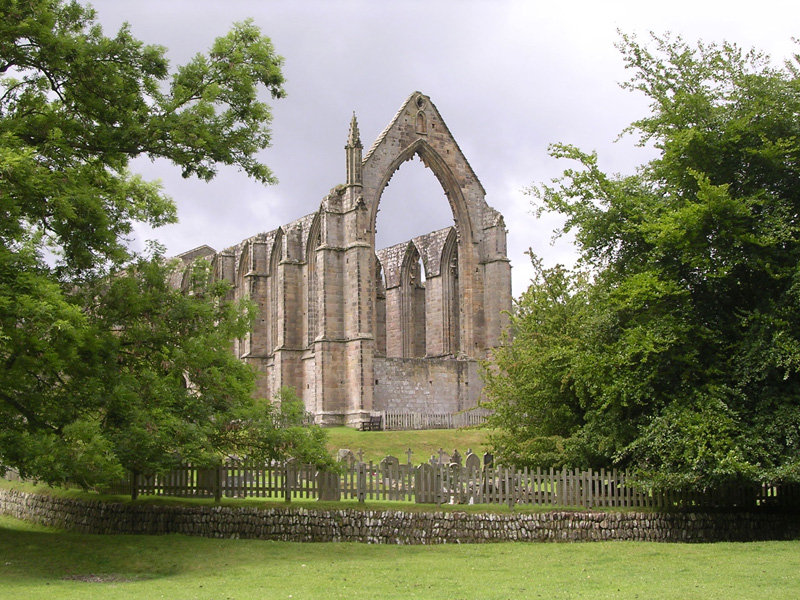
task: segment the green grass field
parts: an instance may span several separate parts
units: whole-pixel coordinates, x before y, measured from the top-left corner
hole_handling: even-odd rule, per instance
[[[622,542],[574,544],[533,544],[515,543],[451,546],[372,546],[361,544],[307,544],[241,540],[219,540],[175,536],[95,536],[63,533],[0,516],[0,597],[27,599],[125,599],[132,598],[207,599],[390,599],[423,598],[433,600],[539,598],[743,599],[796,600],[800,586],[800,541],[739,544],[728,543],[687,545]]]
[[[415,465],[426,461],[441,448],[450,454],[457,448],[463,457],[470,448],[481,457],[487,446],[489,430],[485,429],[398,431],[362,432],[348,427],[327,428],[328,435],[328,448],[335,457],[339,449],[345,448],[357,452],[360,448],[364,453],[364,460],[378,462],[388,454],[395,456],[404,461],[406,460],[406,451],[410,448],[414,453],[411,458]]]
[[[740,599],[794,600],[800,596],[800,541],[738,544],[727,543],[686,545],[627,542],[568,544],[504,543],[482,545],[382,546],[359,544],[308,544],[246,540],[203,539],[177,535],[155,536],[100,536],[65,533],[0,516],[0,598],[49,599],[230,599],[394,599],[421,598],[434,600],[543,598]],[[377,461],[388,453],[403,458],[405,449],[412,448],[414,464],[426,459],[438,449],[483,452],[488,434],[487,430],[386,432],[361,432],[344,428],[330,429],[329,449],[364,449],[364,459]],[[208,502],[149,497],[145,502],[165,503]],[[268,505],[264,500],[223,500],[223,503]],[[51,490],[55,495],[84,496],[77,490]],[[325,503],[313,502],[312,508],[333,508]],[[34,485],[4,484],[37,491]],[[388,507],[378,503],[363,507],[375,510]],[[413,504],[403,509],[421,508]]]

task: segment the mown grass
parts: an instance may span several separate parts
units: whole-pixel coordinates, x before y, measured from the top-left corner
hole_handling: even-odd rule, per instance
[[[361,544],[307,544],[242,540],[217,540],[179,536],[97,536],[63,533],[0,516],[0,579],[3,598],[117,599],[130,598],[213,599],[300,599],[345,598],[349,600],[422,598],[434,600],[535,598],[760,599],[796,599],[800,585],[800,541],[739,544],[726,543],[689,545],[621,542],[574,544],[540,544],[510,543],[452,546],[372,546]]]
[[[363,450],[364,461],[378,462],[388,454],[395,456],[405,462],[407,457],[406,452],[410,447],[413,453],[411,459],[414,465],[425,462],[441,448],[448,453],[452,453],[456,448],[464,456],[470,447],[480,457],[486,451],[490,430],[476,428],[448,430],[392,431],[363,432],[348,427],[336,427],[326,429],[329,435],[327,447],[335,457],[339,449],[349,449],[353,451]]]

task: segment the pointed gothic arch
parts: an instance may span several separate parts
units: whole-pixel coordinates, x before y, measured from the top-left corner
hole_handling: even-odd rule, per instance
[[[403,357],[410,358],[420,358],[425,356],[426,348],[426,322],[425,299],[424,268],[419,250],[411,240],[407,245],[405,255],[403,259],[400,276],[401,282],[401,313],[400,332],[402,339]]]
[[[380,260],[376,254],[375,259],[375,281],[376,297],[375,320],[375,350],[377,355],[385,357],[387,354],[387,297],[386,284],[383,273],[383,269]]]
[[[455,225],[465,240],[473,240],[473,219],[470,215],[460,184],[445,160],[431,146],[426,139],[418,139],[398,153],[385,169],[376,187],[376,196],[370,207],[369,223],[373,232],[376,230],[379,207],[383,194],[392,177],[397,173],[404,163],[418,156],[425,166],[430,168],[442,187],[451,209]]]
[[[442,284],[441,307],[443,338],[443,353],[454,357],[459,355],[461,335],[460,329],[461,319],[461,296],[459,288],[458,236],[455,229],[451,229],[443,247],[440,265],[440,269]]]

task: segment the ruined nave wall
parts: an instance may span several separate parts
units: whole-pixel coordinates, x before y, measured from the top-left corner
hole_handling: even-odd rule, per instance
[[[373,365],[374,374],[373,403],[373,411],[420,413],[453,413],[477,406],[483,385],[478,372],[478,361],[469,360],[406,358],[385,358],[375,357]]]

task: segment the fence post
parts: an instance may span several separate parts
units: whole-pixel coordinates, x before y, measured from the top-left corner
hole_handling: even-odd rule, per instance
[[[284,502],[287,503],[291,503],[291,491],[290,478],[289,461],[285,460],[283,463],[283,480]]]
[[[509,509],[513,512],[515,501],[515,494],[519,488],[516,484],[518,475],[517,475],[516,467],[511,466],[510,474],[506,469],[506,490]]]
[[[356,493],[359,504],[364,504],[366,496],[366,466],[364,462],[359,462],[358,465],[357,477],[356,486]]]
[[[131,476],[132,483],[131,488],[131,498],[134,502],[138,497],[138,489],[139,477],[138,471],[133,470]]]
[[[223,465],[219,464],[215,470],[214,483],[214,499],[215,503],[220,503],[222,495],[222,473]]]

